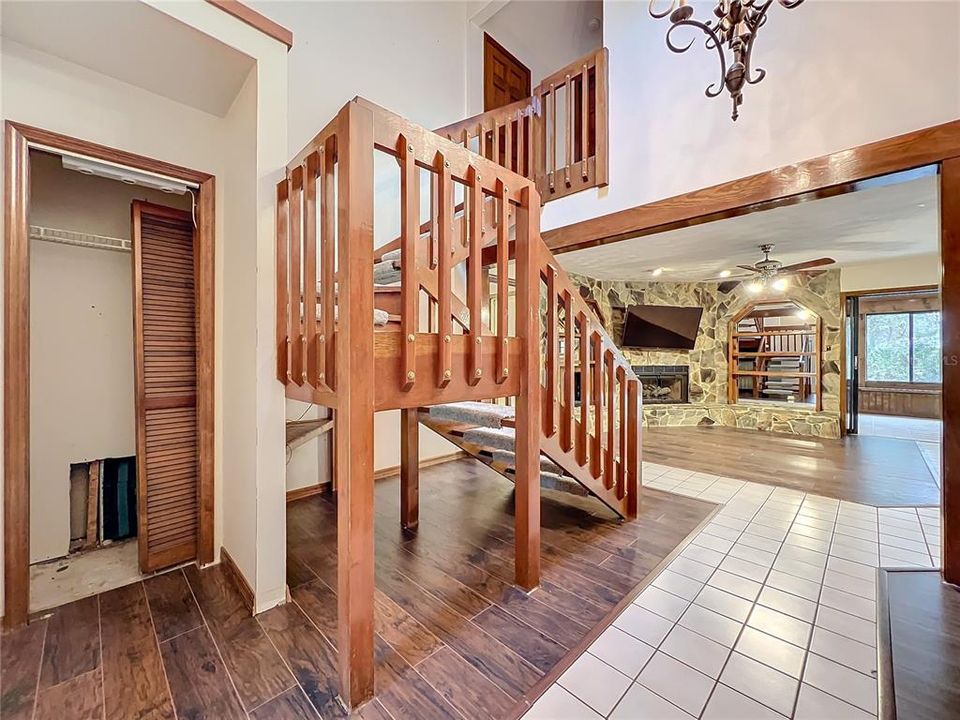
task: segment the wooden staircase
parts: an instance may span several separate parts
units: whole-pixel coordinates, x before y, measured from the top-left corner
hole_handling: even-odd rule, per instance
[[[640,487],[641,399],[639,380],[539,235],[541,201],[606,183],[606,52],[594,53],[539,87],[523,108],[498,109],[435,134],[360,98],[354,99],[294,157],[277,189],[277,375],[288,397],[332,408],[336,471],[338,642],[342,699],[352,708],[373,695],[374,581],[374,412],[401,410],[401,524],[412,532],[417,526],[419,502],[419,423],[429,426],[515,482],[515,580],[527,591],[540,583],[540,488],[591,495],[623,519],[636,518]],[[395,204],[375,217],[399,217],[399,234],[375,250],[374,202]],[[397,197],[386,198],[374,171],[376,154],[393,159],[399,179]],[[557,89],[565,87],[567,123],[557,123]],[[565,146],[561,164],[555,148]]]

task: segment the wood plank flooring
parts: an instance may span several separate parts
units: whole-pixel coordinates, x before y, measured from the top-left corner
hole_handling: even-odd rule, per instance
[[[376,624],[377,698],[355,714],[365,720],[503,718],[524,706],[524,698],[663,559],[716,508],[710,503],[647,489],[637,521],[621,525],[597,502],[546,494],[542,500],[543,586],[528,596],[513,586],[513,485],[475,460],[461,460],[421,470],[421,527],[416,535],[405,534],[399,527],[399,485],[397,477],[379,481],[376,487]],[[219,566],[201,571],[192,566],[63,606],[2,639],[0,713],[4,720],[98,718],[251,718],[263,720],[346,716],[336,697],[336,506],[331,498],[316,496],[288,504],[288,580],[294,601],[252,618],[245,613],[241,599]]]
[[[828,440],[714,426],[700,427],[644,428],[643,461],[741,479],[783,486],[839,499],[879,506],[937,505],[940,501],[940,490],[916,441],[894,438],[866,436],[849,436],[839,440]]]
[[[881,594],[881,633],[885,622],[889,624],[889,644],[881,642],[881,670],[880,683],[882,703],[881,719],[900,718],[904,720],[944,720],[956,718],[960,697],[960,588],[942,583],[939,570],[896,571],[881,571],[879,590]]]

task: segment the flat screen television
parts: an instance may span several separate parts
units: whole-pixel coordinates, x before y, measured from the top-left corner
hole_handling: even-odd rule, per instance
[[[699,307],[687,307],[652,305],[635,305],[626,307],[621,344],[625,348],[690,350],[694,348],[703,309]]]

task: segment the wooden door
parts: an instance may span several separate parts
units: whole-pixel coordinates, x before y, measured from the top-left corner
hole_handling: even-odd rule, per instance
[[[489,35],[484,34],[484,112],[530,97],[531,93],[531,71]]]
[[[134,337],[135,359],[139,559],[141,571],[151,571],[197,557],[199,511],[197,392],[197,322],[195,286],[196,236],[191,213],[135,200],[132,209],[134,260]]]

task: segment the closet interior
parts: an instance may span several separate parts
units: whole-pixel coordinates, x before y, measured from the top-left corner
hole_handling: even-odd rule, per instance
[[[194,189],[187,185],[101,161],[34,148],[30,152],[30,610],[34,613],[137,580],[147,572],[196,558],[197,545],[196,340]]]

